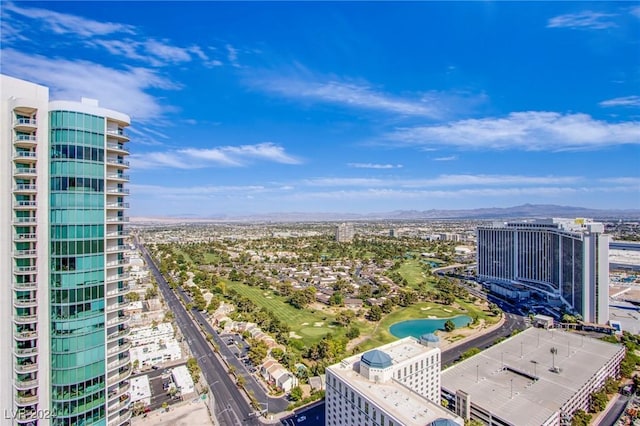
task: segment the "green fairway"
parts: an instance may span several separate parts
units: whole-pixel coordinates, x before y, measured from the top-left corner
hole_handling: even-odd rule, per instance
[[[257,306],[265,308],[272,312],[279,319],[289,325],[290,329],[302,338],[303,342],[315,343],[328,333],[343,334],[345,330],[340,327],[331,327],[334,317],[331,313],[324,311],[317,311],[313,312],[308,309],[303,310],[295,308],[286,302],[286,298],[276,295],[272,290],[263,290],[258,287],[253,287],[237,282],[229,282],[226,288],[235,290],[241,295],[253,301]]]

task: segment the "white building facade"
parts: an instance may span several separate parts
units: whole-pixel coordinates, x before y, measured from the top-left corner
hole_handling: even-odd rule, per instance
[[[5,408],[2,424],[58,425],[76,424],[113,426],[127,423],[130,417],[127,379],[131,373],[128,346],[124,295],[128,292],[123,225],[126,221],[125,185],[128,181],[125,143],[129,140],[124,131],[131,121],[125,114],[99,107],[97,101],[84,99],[80,102],[50,101],[48,88],[1,74],[0,79],[0,181],[3,187],[0,220],[3,237],[0,242],[0,274],[3,278],[0,312],[0,365],[0,407]]]
[[[362,354],[352,356],[326,369],[326,402],[325,425],[330,426],[369,426],[430,425],[437,421],[463,425],[462,420],[443,409],[440,405],[440,349],[432,345],[433,341],[427,340],[420,340],[408,337]]]
[[[482,281],[522,285],[545,296],[551,300],[563,304],[588,322],[605,323],[609,320],[608,310],[609,262],[608,253],[610,236],[604,233],[604,225],[587,219],[548,219],[520,222],[496,223],[490,226],[482,226],[477,228],[477,269],[478,279]]]

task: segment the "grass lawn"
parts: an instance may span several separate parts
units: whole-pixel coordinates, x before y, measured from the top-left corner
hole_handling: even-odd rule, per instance
[[[303,342],[308,343],[315,343],[328,333],[342,334],[346,331],[341,327],[329,327],[332,323],[335,317],[332,313],[325,311],[314,311],[308,308],[304,310],[297,309],[286,302],[286,298],[276,295],[272,290],[263,290],[259,288],[236,282],[227,282],[227,289],[233,289],[243,296],[253,301],[257,306],[265,308],[272,312],[276,317],[290,326],[291,331],[302,337]],[[317,322],[319,326],[315,326]]]
[[[432,290],[436,278],[429,274],[424,272],[422,261],[417,259],[409,259],[411,260],[404,261],[398,270],[398,273],[407,280],[408,286],[413,289],[417,289],[419,283],[425,281],[428,285]]]
[[[203,254],[203,256],[206,263],[209,264],[215,263],[219,261],[220,260],[220,256],[219,255],[215,253],[210,253],[208,252]]]
[[[397,340],[389,331],[390,326],[400,321],[433,317],[440,318],[447,318],[459,315],[467,315],[471,317],[475,315],[480,319],[484,319],[489,323],[494,323],[498,321],[499,317],[492,316],[490,312],[485,312],[471,303],[456,301],[461,307],[461,309],[456,309],[451,306],[428,302],[420,303],[404,308],[396,309],[381,320],[374,334],[359,346],[360,350],[365,351],[384,344]]]

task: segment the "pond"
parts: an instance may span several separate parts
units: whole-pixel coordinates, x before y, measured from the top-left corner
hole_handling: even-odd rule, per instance
[[[418,338],[424,334],[433,333],[438,330],[444,330],[444,324],[449,319],[453,321],[457,328],[466,327],[471,321],[471,317],[464,315],[460,315],[455,317],[449,318],[417,319],[404,321],[393,324],[389,329],[390,333],[397,338],[403,338],[408,336],[412,336]]]

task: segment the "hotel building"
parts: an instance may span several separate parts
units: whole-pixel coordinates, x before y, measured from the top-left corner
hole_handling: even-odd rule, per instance
[[[362,354],[354,355],[326,369],[326,403],[325,426],[396,426],[463,425],[463,420],[442,408],[440,404],[440,349],[435,346],[438,338],[433,335],[427,335],[419,340],[412,337],[407,337]]]
[[[609,235],[604,234],[604,225],[587,219],[547,219],[521,222],[497,223],[490,226],[482,226],[477,228],[477,275],[479,280],[505,285],[523,286],[546,297],[549,301],[565,305],[569,310],[582,316],[584,321],[604,324],[609,320],[608,307],[608,265]]]
[[[99,107],[97,101],[84,99],[80,102],[50,101],[47,87],[2,75],[0,79],[0,179],[1,185],[0,223],[3,237],[0,242],[0,275],[4,283],[0,291],[0,383],[0,405],[4,410],[0,420],[1,425],[97,425],[114,426],[128,423],[130,418],[128,389],[131,371],[127,323],[124,297],[128,290],[124,241],[126,217],[127,147],[128,138],[124,130],[131,122],[127,115]]]
[[[490,426],[552,426],[569,425],[576,410],[588,410],[591,394],[601,388],[608,377],[618,377],[619,367],[625,355],[625,347],[574,333],[552,329],[530,328],[447,369],[442,372],[442,398],[448,401],[447,408],[465,419],[474,419]]]

